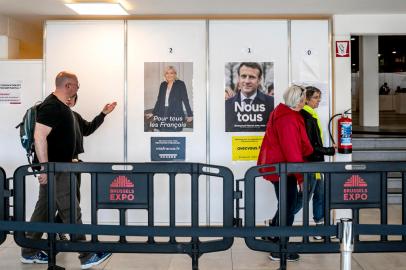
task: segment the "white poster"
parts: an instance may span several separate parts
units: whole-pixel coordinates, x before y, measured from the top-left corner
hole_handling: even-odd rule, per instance
[[[0,82],[0,104],[21,104],[21,92],[23,81],[21,80],[15,80],[17,81]]]

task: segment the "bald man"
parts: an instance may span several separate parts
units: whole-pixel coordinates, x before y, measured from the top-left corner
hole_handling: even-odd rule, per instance
[[[55,83],[55,90],[42,103],[38,109],[34,134],[35,144],[35,151],[40,163],[51,162],[71,162],[74,157],[76,146],[74,117],[70,107],[65,103],[76,95],[80,86],[77,76],[71,72],[62,71],[56,76]],[[70,209],[70,173],[55,173],[55,197],[56,207],[64,223],[69,223]],[[38,200],[31,218],[30,222],[48,222],[47,200],[47,185],[48,181],[46,172],[38,176],[40,187]],[[45,264],[48,263],[48,255],[42,251],[33,249],[23,248],[22,253],[21,262],[30,264],[35,263]],[[79,257],[82,269],[87,269],[104,261],[112,254],[110,253],[80,253]],[[81,209],[79,205],[76,192],[75,194],[76,200],[76,223],[81,224]],[[40,239],[43,233],[36,233],[28,232],[27,237],[34,239]],[[76,240],[84,240],[87,238],[83,235],[78,235]]]

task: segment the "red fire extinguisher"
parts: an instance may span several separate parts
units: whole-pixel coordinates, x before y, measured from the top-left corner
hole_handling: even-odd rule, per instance
[[[330,138],[335,145],[335,141],[331,133],[330,126],[331,122],[335,117],[340,116],[342,116],[337,120],[338,125],[338,129],[337,134],[338,140],[337,142],[338,152],[344,154],[348,154],[352,153],[352,119],[348,117],[349,111],[351,110],[348,110],[341,114],[336,114],[332,116],[329,122],[329,126]]]

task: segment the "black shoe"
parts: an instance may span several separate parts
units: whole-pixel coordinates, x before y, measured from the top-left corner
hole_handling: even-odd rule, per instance
[[[261,239],[267,241],[275,243],[279,242],[279,237],[262,236]]]
[[[288,254],[287,255],[287,261],[294,262],[294,261],[298,261],[300,258],[299,254],[297,253],[290,253]],[[273,261],[280,261],[280,253],[276,253],[272,252],[269,256],[269,259]]]
[[[279,241],[279,237],[271,236],[262,236],[261,239],[267,241],[269,241],[275,243]],[[268,219],[270,220],[265,220],[265,226],[273,227],[274,226],[272,222],[272,219]]]

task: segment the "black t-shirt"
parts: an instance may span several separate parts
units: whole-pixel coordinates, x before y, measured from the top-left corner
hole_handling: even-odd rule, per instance
[[[69,107],[58,99],[54,94],[50,94],[39,107],[37,113],[37,122],[53,128],[47,138],[48,148],[48,161],[53,162],[71,162],[75,151],[75,132],[73,114]]]

